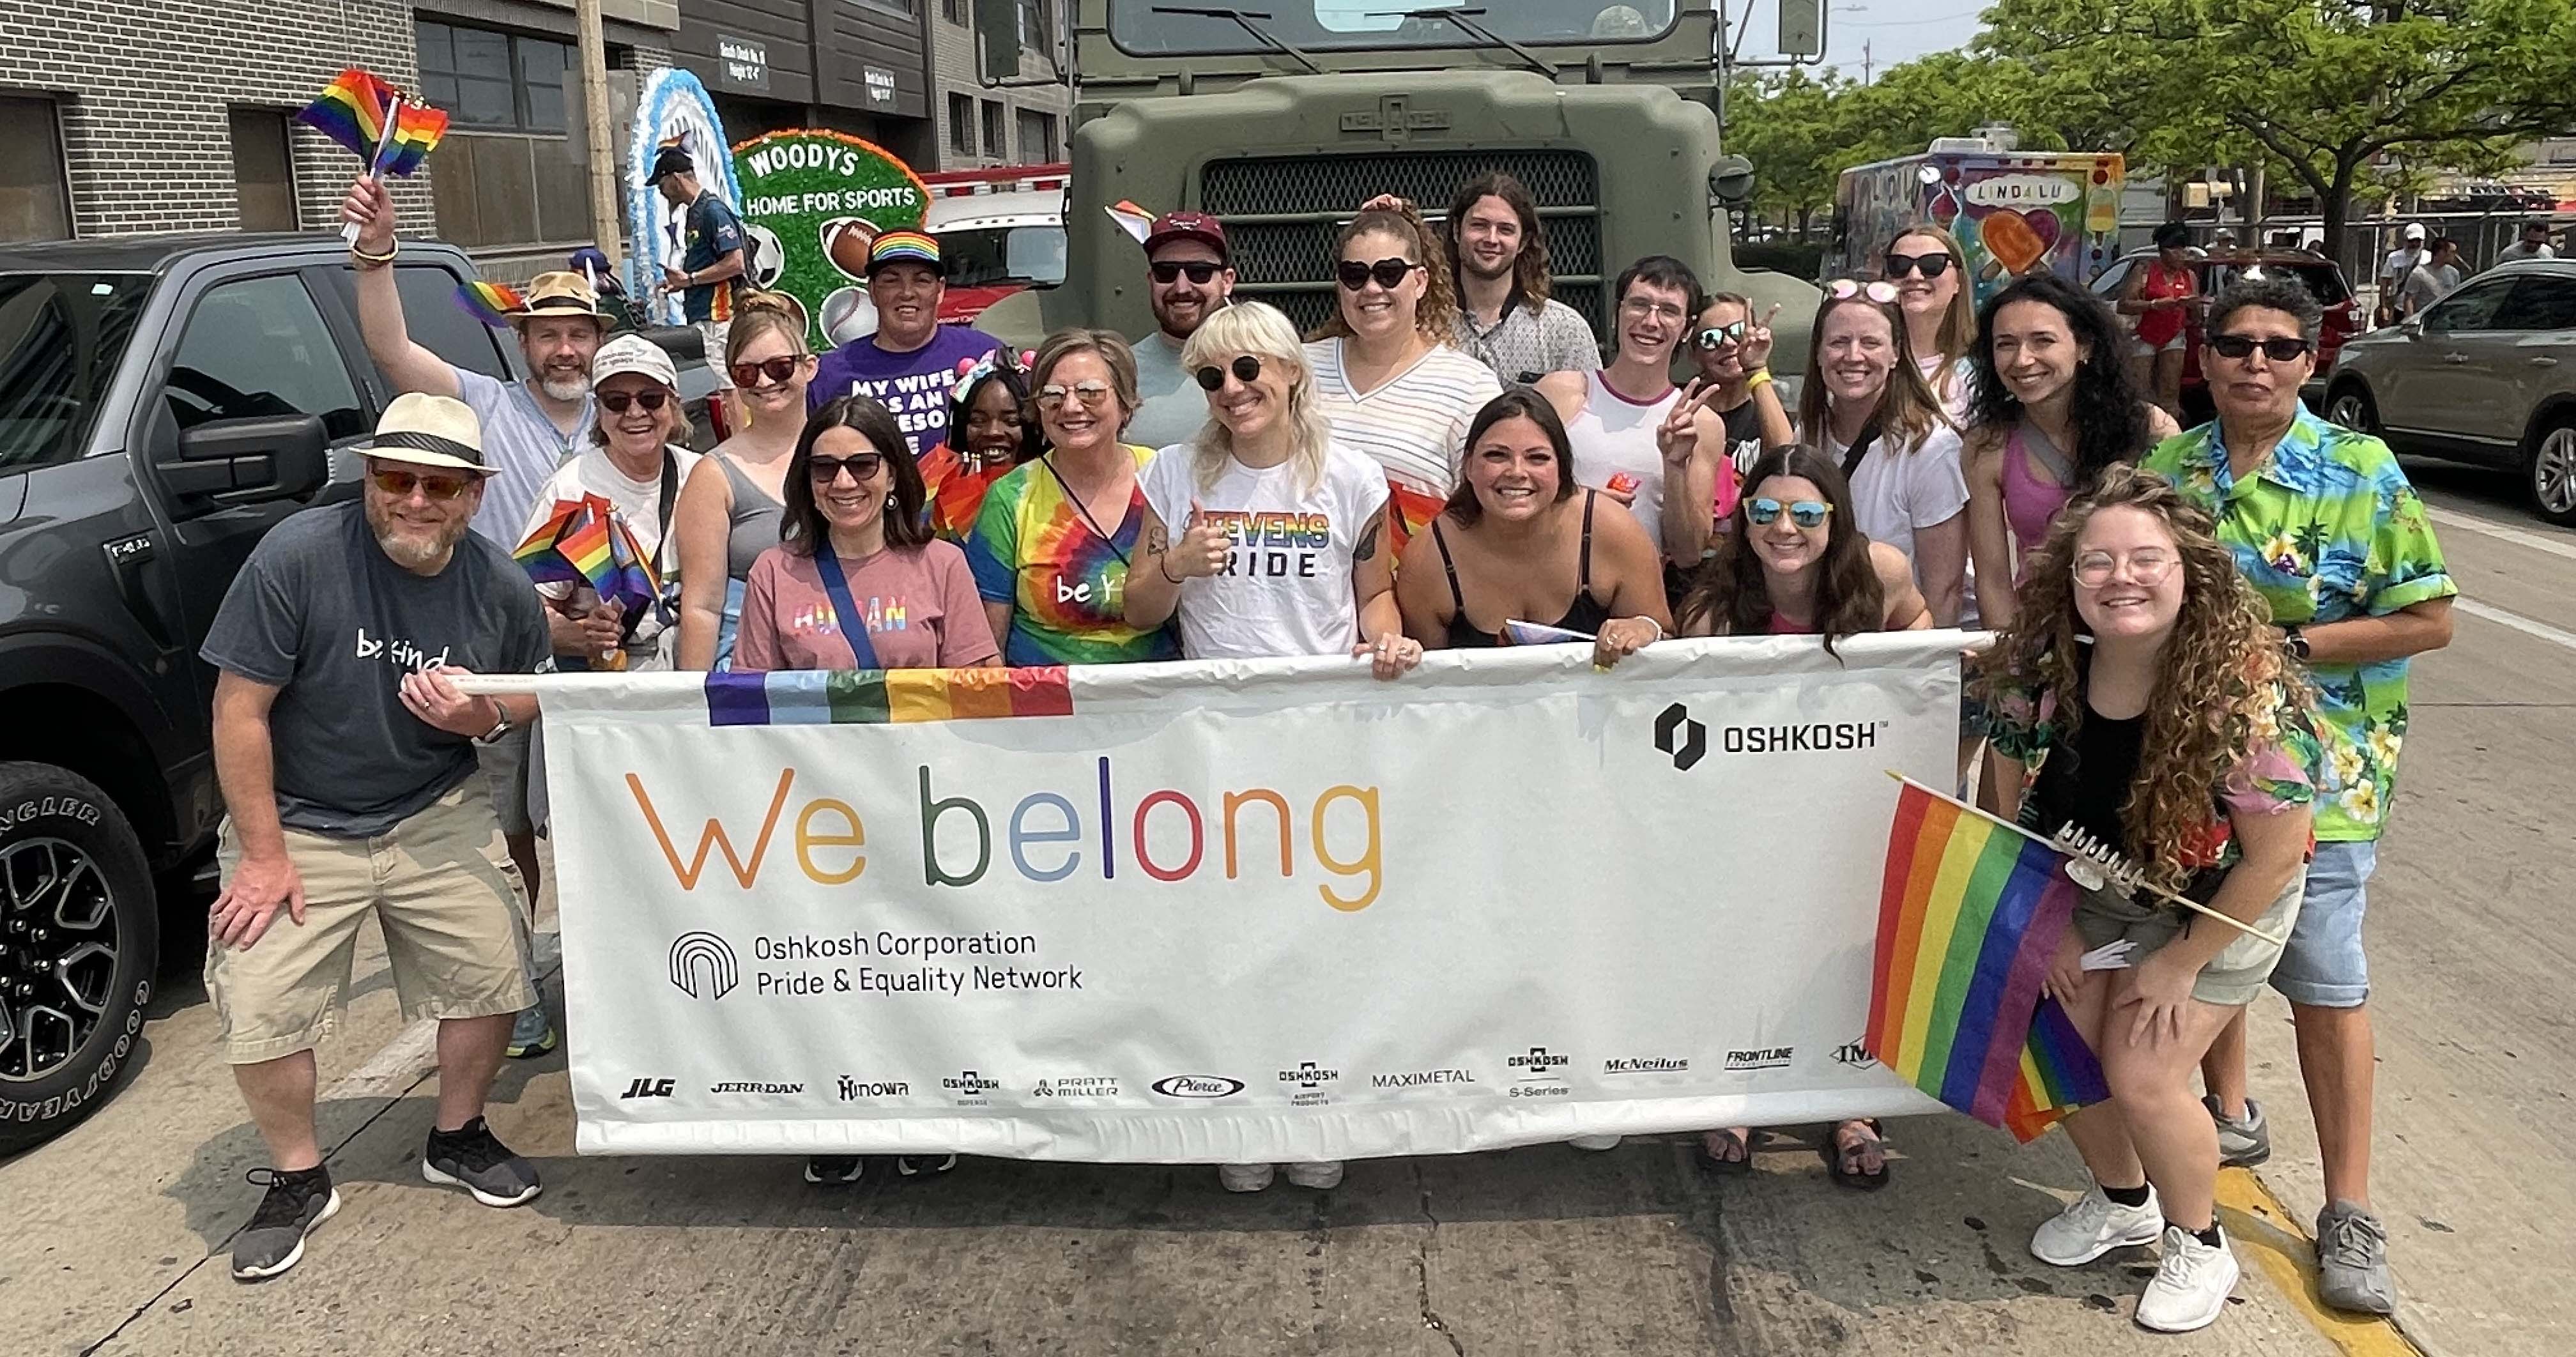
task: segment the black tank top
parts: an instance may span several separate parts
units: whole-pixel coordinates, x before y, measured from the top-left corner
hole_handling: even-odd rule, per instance
[[[1583,512],[1578,567],[1578,590],[1566,614],[1553,624],[1561,629],[1595,636],[1610,617],[1610,609],[1591,595],[1589,570],[1596,492],[1587,488]],[[1453,649],[1494,648],[1502,643],[1497,635],[1477,630],[1468,620],[1456,571],[1436,515],[1431,524],[1435,543],[1442,558],[1455,610],[1447,630],[1448,646]]]

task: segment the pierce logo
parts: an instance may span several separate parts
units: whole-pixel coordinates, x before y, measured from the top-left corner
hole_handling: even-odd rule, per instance
[[[669,976],[672,984],[693,999],[720,1000],[739,984],[738,956],[724,939],[709,932],[693,931],[676,938],[669,952]]]
[[[1154,1092],[1169,1097],[1199,1099],[1216,1099],[1228,1097],[1240,1092],[1246,1087],[1243,1081],[1223,1076],[1195,1075],[1175,1075],[1158,1080],[1151,1085]]]
[[[635,1078],[620,1096],[621,1100],[644,1098],[666,1098],[672,1096],[676,1082],[670,1078],[644,1078]]]
[[[1692,718],[1684,705],[1676,703],[1667,707],[1655,721],[1655,748],[1671,758],[1677,771],[1689,771],[1706,753],[1705,728]]]

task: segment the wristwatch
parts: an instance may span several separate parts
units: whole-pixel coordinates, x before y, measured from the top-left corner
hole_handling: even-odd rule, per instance
[[[473,743],[479,746],[491,746],[503,739],[514,727],[507,715],[506,709],[495,699],[496,722],[493,727],[481,736],[473,737]]]
[[[2311,662],[2312,648],[2301,627],[2287,624],[2283,629],[2283,647],[2292,658],[2302,663]]]

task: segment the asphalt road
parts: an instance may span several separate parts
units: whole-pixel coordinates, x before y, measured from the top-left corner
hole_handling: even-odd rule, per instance
[[[2221,1194],[2247,1277],[2218,1327],[2180,1340],[2145,1334],[2126,1318],[2153,1258],[2135,1249],[2065,1272],[2027,1257],[2028,1232],[2084,1181],[2061,1135],[2025,1148],[1956,1117],[1898,1124],[1895,1185],[1872,1196],[1835,1189],[1807,1144],[1780,1141],[1744,1179],[1701,1176],[1679,1140],[1355,1164],[1340,1190],[1227,1197],[1209,1170],[974,1162],[945,1180],[817,1190],[786,1159],[576,1159],[561,1056],[507,1069],[490,1115],[503,1139],[541,1160],[547,1192],[527,1208],[498,1213],[420,1181],[416,1166],[435,1091],[426,1046],[399,1022],[379,950],[363,954],[349,1025],[323,1052],[322,1128],[346,1205],[286,1279],[246,1288],[227,1277],[228,1240],[258,1199],[241,1175],[265,1159],[212,1042],[193,956],[174,959],[130,1087],[73,1134],[0,1165],[0,1351],[31,1354],[934,1353],[2087,1353],[2550,1355],[2575,1351],[2576,1180],[2563,1134],[2576,1062],[2566,976],[2576,960],[2563,910],[2576,884],[2557,813],[2576,792],[2576,537],[2531,521],[2506,477],[2418,465],[2466,602],[2452,649],[2421,661],[2397,811],[2373,894],[2371,932],[2381,1056],[2377,1187],[2403,1296],[2398,1326],[2327,1320],[2306,1296],[2304,1228],[2321,1202],[2284,1006],[2269,997],[2256,1009],[2256,1091],[2272,1111],[2278,1153],[2258,1176],[2231,1172]]]

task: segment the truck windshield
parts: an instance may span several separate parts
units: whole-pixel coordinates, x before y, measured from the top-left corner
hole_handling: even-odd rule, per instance
[[[1628,0],[1624,3],[1601,3],[1596,0],[1240,0],[1234,5],[1203,0],[1111,0],[1110,34],[1121,49],[1136,55],[1229,54],[1276,50],[1261,37],[1306,51],[1487,46],[1464,27],[1426,11],[1448,10],[1501,38],[1528,44],[1597,44],[1604,41],[1652,41],[1666,36],[1676,21],[1675,0]]]
[[[1016,284],[1053,287],[1064,283],[1067,266],[1066,234],[1061,224],[1050,224],[940,231],[939,239],[949,287],[983,287]]]
[[[0,472],[66,460],[76,455],[90,431],[153,283],[149,274],[0,274]]]

